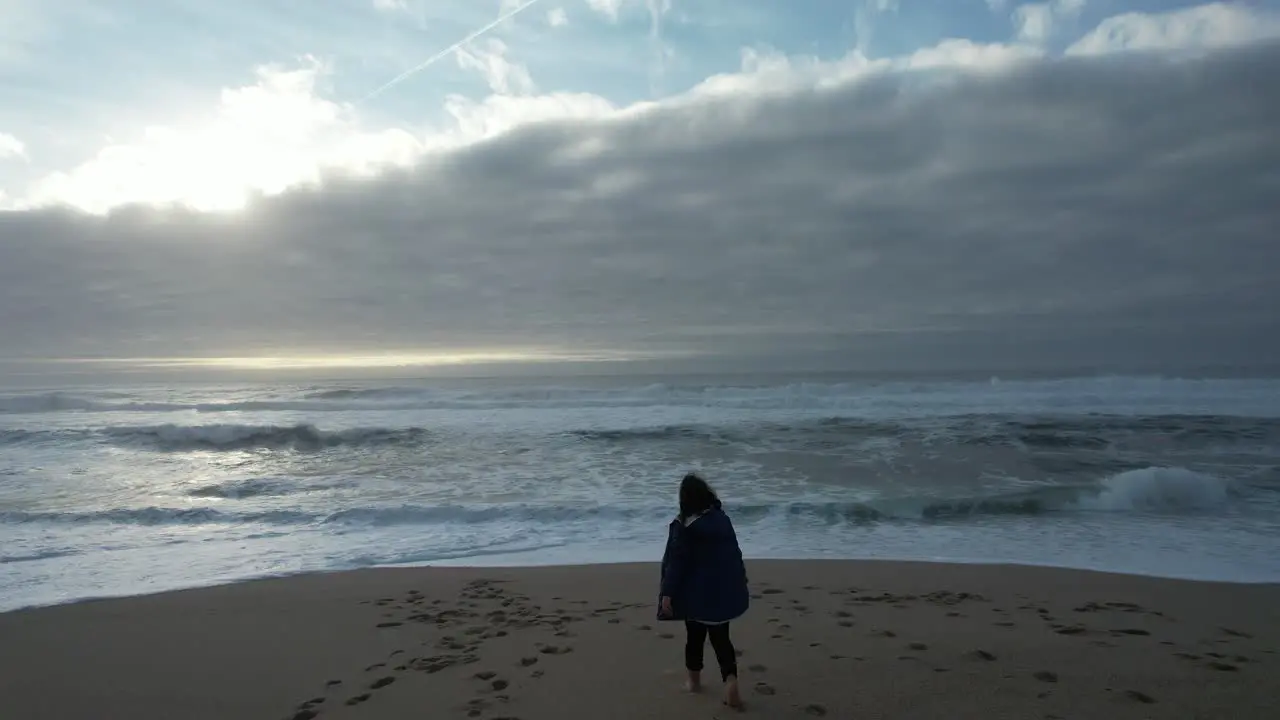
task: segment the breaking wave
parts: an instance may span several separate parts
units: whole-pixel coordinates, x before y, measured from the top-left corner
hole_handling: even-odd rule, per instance
[[[17,555],[0,555],[0,565],[14,563],[33,562],[63,557],[67,557],[81,554],[80,551],[72,549],[51,549],[27,554]]]
[[[330,483],[304,484],[286,479],[262,479],[253,478],[199,486],[187,491],[187,496],[199,498],[224,499],[244,499],[256,497],[276,497],[334,489],[343,485]]]
[[[774,517],[822,522],[948,521],[1012,515],[1025,516],[1079,512],[1205,512],[1223,507],[1240,493],[1227,480],[1181,468],[1153,467],[1111,475],[1092,485],[1050,486],[1022,492],[976,497],[913,497],[866,501],[811,501],[727,504],[727,509],[741,522],[755,522]],[[273,525],[337,524],[374,526],[505,523],[544,525],[584,522],[644,520],[664,523],[672,511],[667,505],[598,506],[509,504],[468,506],[461,505],[374,507],[356,507],[325,513],[298,510],[240,511],[205,508],[161,508],[109,509],[91,512],[0,512],[0,523],[97,523],[139,525],[226,524],[255,523]],[[257,490],[269,492],[272,485],[245,486],[250,496]],[[206,497],[236,497],[232,492],[221,490]]]

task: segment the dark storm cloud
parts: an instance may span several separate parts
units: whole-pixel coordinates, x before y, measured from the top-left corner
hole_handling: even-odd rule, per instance
[[[1276,361],[1280,208],[1280,84],[1280,44],[1266,44],[1187,60],[1145,55],[1038,61],[1002,72],[879,72],[828,87],[691,96],[602,121],[539,123],[371,180],[334,178],[321,187],[260,201],[240,217],[133,208],[100,219],[57,209],[0,215],[0,355],[222,355],[248,352],[512,345],[686,349],[729,355],[795,357],[800,353],[893,365],[1074,357],[1077,362],[1128,363],[1158,353],[1160,362]]]

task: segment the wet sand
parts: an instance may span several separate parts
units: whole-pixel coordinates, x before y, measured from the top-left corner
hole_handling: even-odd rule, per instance
[[[741,715],[721,705],[714,656],[707,647],[706,690],[700,696],[683,693],[683,626],[654,619],[657,564],[501,569],[381,569],[305,576],[0,614],[0,695],[5,719],[131,718],[135,720],[409,718],[551,719],[727,718]],[[749,561],[754,606],[734,626],[747,718],[1044,718],[1275,718],[1280,683],[1280,587],[1202,583],[1041,568],[848,561]]]

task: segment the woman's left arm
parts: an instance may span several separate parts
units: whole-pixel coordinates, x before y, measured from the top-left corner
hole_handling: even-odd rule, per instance
[[[671,598],[678,594],[688,560],[688,550],[682,526],[672,523],[666,548],[664,552],[660,595],[665,598]]]

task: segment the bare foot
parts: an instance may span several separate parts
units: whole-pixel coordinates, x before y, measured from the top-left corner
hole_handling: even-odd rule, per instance
[[[688,679],[686,680],[685,687],[686,691],[693,693],[699,693],[702,689],[699,672],[690,671],[688,674]]]
[[[738,680],[736,676],[732,676],[726,680],[724,704],[729,707],[736,710],[744,710],[744,704],[740,694]]]

